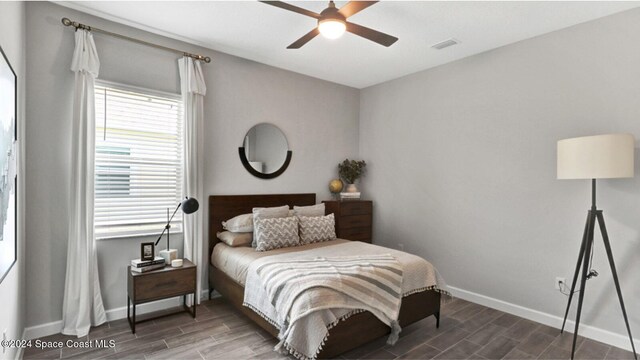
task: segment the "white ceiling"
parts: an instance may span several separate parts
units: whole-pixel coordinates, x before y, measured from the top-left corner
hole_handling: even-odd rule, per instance
[[[318,78],[358,88],[369,86],[542,34],[639,6],[640,2],[468,2],[382,1],[353,16],[350,21],[396,36],[400,40],[388,48],[348,33],[334,41],[318,36],[299,50],[286,50],[288,45],[309,31],[316,25],[314,19],[254,1],[202,1],[198,2],[152,1],[118,1],[84,2],[72,1],[59,4],[112,20],[207,47],[216,50]],[[295,5],[319,12],[326,7],[327,2],[311,1],[295,1]],[[442,50],[431,49],[430,45],[452,37],[460,40],[461,44]],[[341,7],[347,1],[337,1],[336,6]]]

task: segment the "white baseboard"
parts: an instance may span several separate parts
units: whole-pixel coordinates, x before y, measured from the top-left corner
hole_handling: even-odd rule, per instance
[[[181,302],[180,302],[179,298],[172,298],[170,299],[160,300],[149,303],[141,304],[136,307],[136,315],[139,315],[147,313],[166,309],[174,307],[179,306]],[[120,319],[126,318],[127,312],[127,306],[118,308],[112,309],[105,311],[106,315],[107,321],[112,321]]]
[[[61,332],[62,328],[62,320],[29,327],[24,330],[23,339],[33,339],[56,334]],[[177,306],[181,304],[181,297],[166,299],[138,305],[136,308],[137,315],[166,309]],[[122,306],[124,307],[106,310],[107,321],[112,321],[126,318],[127,310],[127,306]],[[201,299],[208,299],[208,288],[201,291]]]
[[[448,287],[452,295],[459,298],[521,317],[560,329],[562,325],[563,318],[539,311],[514,304],[451,286]],[[579,335],[614,346],[631,351],[631,345],[627,335],[615,333],[589,325],[580,324]],[[567,319],[567,324],[564,330],[572,334],[576,323]],[[640,349],[640,339],[634,339],[636,349]]]
[[[27,340],[31,340],[45,336],[56,334],[61,332],[62,328],[62,320],[43,324],[25,328],[24,335],[23,339]]]

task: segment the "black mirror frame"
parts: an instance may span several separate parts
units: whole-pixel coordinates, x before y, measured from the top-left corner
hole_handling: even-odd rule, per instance
[[[241,162],[247,171],[256,177],[264,179],[272,179],[277,177],[283,173],[288,167],[292,156],[292,151],[288,149],[287,153],[286,158],[283,164],[279,169],[274,172],[266,174],[259,172],[252,167],[249,162],[246,156],[244,147],[239,147],[238,149]]]

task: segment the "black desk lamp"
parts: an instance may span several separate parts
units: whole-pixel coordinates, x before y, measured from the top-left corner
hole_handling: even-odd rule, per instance
[[[159,255],[165,259],[165,264],[171,264],[171,261],[177,258],[177,249],[170,249],[170,229],[171,227],[170,223],[178,210],[178,209],[182,208],[182,211],[186,214],[191,214],[195,212],[199,209],[199,205],[198,201],[194,198],[190,198],[186,197],[183,201],[179,203],[171,216],[169,218],[169,208],[167,208],[167,223],[165,226],[163,231],[155,243],[156,247],[166,231],[167,235],[167,249],[159,251]]]
[[[563,332],[577,282],[580,274],[580,285],[571,356],[573,360],[575,353],[576,343],[586,285],[586,281],[597,274],[591,267],[596,222],[598,223],[604,244],[621,308],[634,357],[637,360],[634,343],[630,328],[626,310],[608,235],[606,229],[602,210],[596,208],[596,179],[630,178],[634,176],[634,148],[635,140],[632,134],[609,134],[605,135],[591,136],[559,140],[557,146],[557,179],[592,179],[592,205],[588,213],[581,245],[572,283],[561,332]]]

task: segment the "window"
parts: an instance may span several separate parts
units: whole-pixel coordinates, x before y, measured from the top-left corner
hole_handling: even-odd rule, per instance
[[[182,105],[179,95],[162,93],[103,82],[97,82],[95,89],[96,123],[95,164],[95,212],[94,216],[95,232],[97,239],[159,234],[167,222],[167,207],[172,213],[181,197],[182,155]],[[181,231],[181,218],[176,216],[172,224],[172,231]]]

